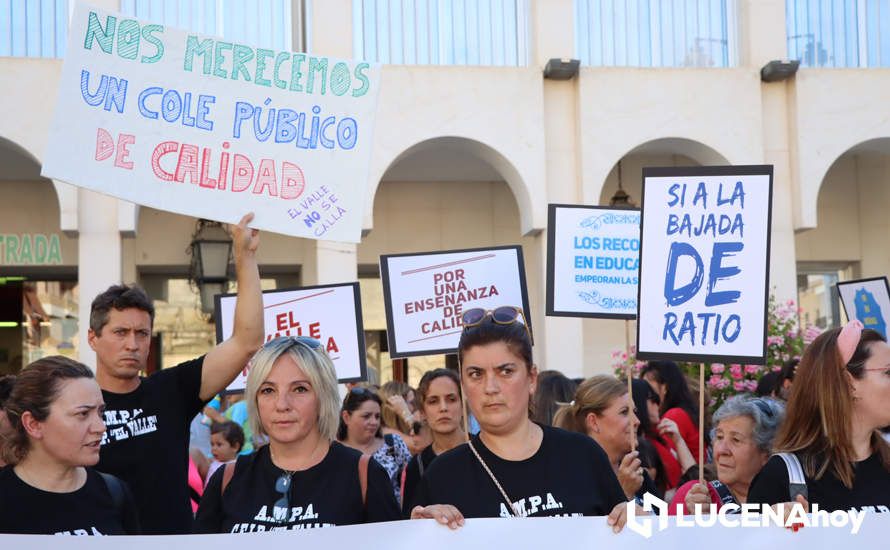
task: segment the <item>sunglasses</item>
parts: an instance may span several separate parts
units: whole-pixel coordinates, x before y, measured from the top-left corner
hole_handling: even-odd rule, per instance
[[[302,336],[289,336],[285,337],[282,337],[282,339],[287,339],[305,347],[312,351],[319,351],[322,347],[322,343],[318,340],[310,337]]]
[[[276,523],[280,524],[287,521],[287,517],[290,507],[289,497],[292,480],[292,473],[282,473],[277,479],[275,483],[275,489],[281,496],[273,505],[273,517]],[[278,510],[284,510],[279,514]]]
[[[760,398],[756,398],[751,401],[767,418],[773,418],[774,414],[770,406],[764,399]]]
[[[526,318],[522,309],[514,306],[501,306],[491,310],[487,310],[483,308],[472,308],[467,310],[462,314],[461,319],[464,330],[477,326],[483,323],[486,318],[490,317],[495,324],[504,325],[511,325],[521,317],[521,323],[526,332],[530,342],[533,342]]]

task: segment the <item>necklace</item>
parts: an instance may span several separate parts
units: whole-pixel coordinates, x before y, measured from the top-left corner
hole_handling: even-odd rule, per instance
[[[320,448],[322,448],[324,441],[320,439],[312,450],[308,455],[306,468],[314,466],[313,460]],[[280,469],[292,477],[296,472],[302,470],[299,468],[292,470],[288,470],[276,463],[276,457],[271,445],[270,443],[269,450],[273,465]]]
[[[277,464],[276,461],[274,452],[270,447],[270,454],[273,465],[282,471],[284,475],[287,475],[290,479],[294,476],[297,470],[288,470]]]
[[[512,517],[519,517],[521,514],[517,511],[516,507],[484,460],[475,448],[471,440],[467,440],[471,450],[499,491],[504,500],[507,504]]]

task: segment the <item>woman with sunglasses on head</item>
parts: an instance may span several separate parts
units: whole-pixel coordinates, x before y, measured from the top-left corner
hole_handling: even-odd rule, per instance
[[[269,444],[249,455],[239,457],[235,463],[219,468],[207,484],[195,522],[195,531],[199,533],[230,533],[315,528],[399,519],[399,512],[384,470],[354,450],[333,441],[338,420],[339,400],[335,370],[331,361],[318,341],[304,337],[282,337],[266,343],[251,360],[245,396],[254,433],[268,436]]]
[[[774,448],[779,455],[773,456],[753,480],[747,502],[772,504],[798,502],[806,506],[816,502],[822,510],[877,509],[886,512],[890,506],[890,445],[881,435],[880,429],[890,424],[890,347],[883,336],[874,330],[864,329],[859,321],[852,321],[843,328],[825,331],[807,347],[796,370],[783,424],[776,437]],[[788,471],[798,472],[794,480]]]
[[[558,516],[611,515],[608,521],[617,531],[623,526],[627,507],[625,495],[603,450],[589,437],[534,423],[529,416],[529,405],[536,386],[537,370],[533,363],[530,337],[525,323],[518,321],[522,310],[507,306],[490,312],[474,309],[465,312],[458,351],[464,395],[482,430],[467,443],[439,456],[430,466],[420,484],[416,504],[411,513],[412,519],[431,518],[452,528],[462,526],[464,517]]]
[[[363,454],[367,455],[384,468],[390,479],[391,488],[396,500],[400,500],[401,472],[411,459],[410,451],[401,437],[396,434],[383,434],[381,421],[382,401],[378,393],[368,388],[356,387],[349,391],[343,402],[336,439],[345,445],[357,450]]]
[[[432,443],[412,458],[405,470],[402,507],[405,514],[410,515],[418,484],[426,471],[437,456],[466,442],[466,435],[462,426],[462,409],[460,379],[455,371],[444,368],[439,368],[425,373],[420,381],[417,391],[418,410],[427,423],[432,436]]]
[[[9,423],[9,430],[1,441],[0,450],[10,466],[0,469],[0,533],[75,535],[120,535],[140,533],[138,514],[130,491],[120,479],[93,469],[99,460],[100,448],[106,429],[103,417],[105,404],[100,388],[91,370],[83,364],[62,356],[50,356],[35,361],[23,369],[17,377],[4,407]]]

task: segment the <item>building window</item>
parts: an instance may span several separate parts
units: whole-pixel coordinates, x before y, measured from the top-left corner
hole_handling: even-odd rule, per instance
[[[843,68],[890,67],[890,3],[886,0],[786,0],[786,19],[788,51],[789,58],[800,60],[803,67],[839,67]]]
[[[153,329],[154,334],[155,356],[149,356],[149,372],[160,368],[168,368],[206,353],[216,345],[216,329],[212,319],[208,320],[201,312],[200,298],[185,276],[151,273],[141,273],[140,283],[152,299],[155,310],[155,316]],[[284,287],[289,288],[296,286],[296,278],[291,276],[280,276],[264,275],[261,279],[261,290],[273,290]],[[227,292],[237,292],[237,284],[231,280]]]
[[[838,281],[850,280],[854,278],[853,267],[850,263],[828,263],[798,262],[797,266],[798,294],[798,301],[800,309],[799,320],[802,327],[813,325],[823,329],[838,327],[841,323],[840,303],[836,287]]]
[[[595,66],[667,67],[732,67],[737,65],[737,0],[575,0],[575,46],[578,57],[584,65]]]
[[[0,4],[0,57],[29,57],[62,58],[66,47],[69,13],[69,0],[2,0]]]
[[[358,59],[388,64],[527,66],[528,0],[353,0],[354,56]]]
[[[231,41],[278,50],[292,50],[292,0],[121,0],[121,10],[124,15],[201,34],[221,36]]]

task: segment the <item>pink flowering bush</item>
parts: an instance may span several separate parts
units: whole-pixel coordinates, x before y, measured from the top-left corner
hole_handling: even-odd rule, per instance
[[[713,411],[729,397],[737,393],[754,391],[760,378],[768,372],[781,370],[784,362],[790,359],[799,359],[805,348],[822,332],[818,327],[808,326],[801,330],[798,320],[799,311],[793,299],[779,304],[771,294],[768,306],[767,353],[767,365],[717,364],[706,365],[705,380],[710,397],[710,406]],[[636,349],[632,347],[629,351],[616,351],[612,353],[614,373],[618,376],[625,377],[628,365],[636,378],[646,363],[636,359],[635,354]],[[690,379],[698,380],[699,363],[678,363]]]

